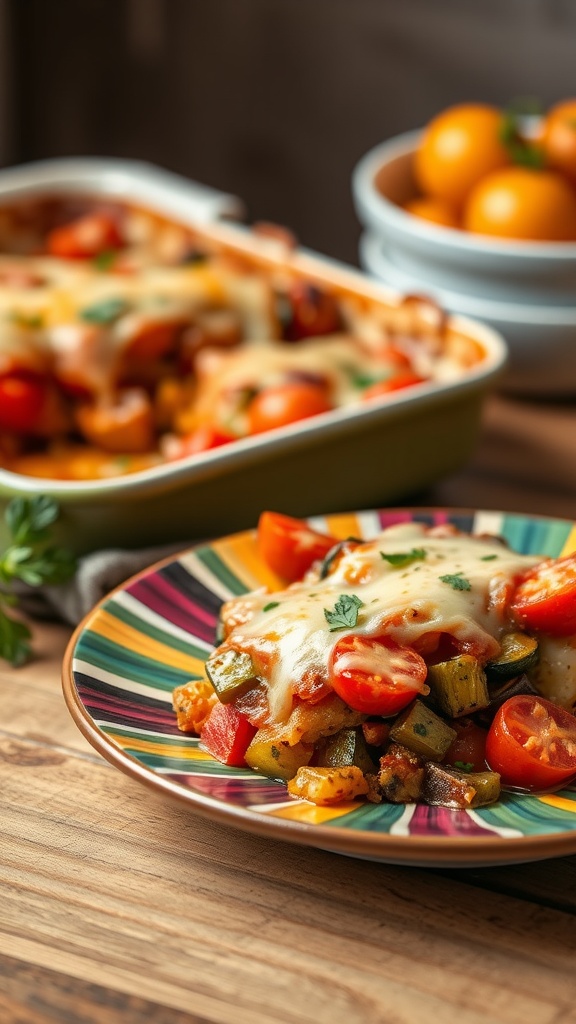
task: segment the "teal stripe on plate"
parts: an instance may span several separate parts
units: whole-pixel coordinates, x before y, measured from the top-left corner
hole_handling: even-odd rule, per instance
[[[402,804],[382,804],[361,804],[354,808],[348,814],[324,823],[328,827],[345,827],[353,830],[371,832],[383,832],[387,833],[406,811],[406,806]]]
[[[539,519],[530,520],[523,516],[506,515],[501,533],[513,549],[521,553],[555,556],[561,551],[572,528],[572,524],[566,521]]]
[[[478,815],[488,823],[496,826],[513,828],[521,831],[526,835],[548,834],[552,832],[564,832],[576,830],[576,813],[572,814],[566,811],[540,802],[535,796],[516,796],[509,794],[503,794],[500,802],[491,807],[487,807],[477,810]],[[572,794],[562,793],[563,797],[572,798]]]
[[[193,678],[202,678],[191,671],[170,667],[163,663],[152,660],[146,656],[119,646],[98,634],[87,631],[81,636],[76,649],[76,658],[86,662],[93,668],[98,668],[129,680],[144,683],[158,689],[168,691]]]
[[[211,548],[210,546],[194,549],[195,556],[208,568],[210,572],[236,596],[242,595],[247,592],[247,585],[235,575],[220,556]]]

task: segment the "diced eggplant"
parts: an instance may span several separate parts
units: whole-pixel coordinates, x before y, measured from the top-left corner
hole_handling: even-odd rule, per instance
[[[500,777],[498,773],[490,771],[478,772],[463,772],[428,761],[426,765],[422,795],[425,802],[432,805],[461,809],[472,809],[496,802],[500,795]]]
[[[379,787],[385,799],[394,803],[405,803],[416,802],[421,798],[425,772],[425,766],[423,761],[417,754],[398,744],[393,743],[380,761],[378,776]]]
[[[317,750],[316,764],[320,767],[336,767],[357,766],[364,774],[376,772],[376,766],[367,750],[363,734],[360,728],[341,729],[336,735],[320,741]]]
[[[248,653],[237,651],[231,648],[217,650],[206,662],[206,670],[208,677],[214,688],[221,703],[229,703],[244,693],[257,682],[251,657]]]
[[[533,667],[538,660],[539,652],[539,646],[536,638],[521,632],[510,632],[501,638],[501,650],[498,657],[487,663],[484,667],[488,682],[502,682],[521,675]]]
[[[493,685],[489,687],[490,704],[478,714],[478,720],[484,724],[489,725],[497,711],[510,697],[522,695],[538,695],[539,692],[529,679],[527,675],[523,674],[515,678],[509,679],[497,686]]]
[[[487,706],[490,700],[485,673],[477,659],[469,655],[462,655],[447,661],[430,666],[427,679],[433,699],[446,714],[454,718],[473,713]]]
[[[395,721],[390,731],[390,738],[428,760],[441,761],[457,734],[449,725],[419,700],[415,700]]]

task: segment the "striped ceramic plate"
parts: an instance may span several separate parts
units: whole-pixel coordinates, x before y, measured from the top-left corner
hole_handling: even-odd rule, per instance
[[[416,805],[348,803],[325,809],[289,797],[284,786],[250,771],[222,766],[202,750],[198,740],[178,733],[171,703],[172,687],[202,674],[203,663],[212,648],[219,607],[228,597],[265,585],[272,589],[281,583],[258,559],[253,530],[198,546],[176,558],[154,566],[117,589],[89,615],[70,642],[65,661],[64,688],[68,705],[82,732],[105,757],[128,774],[218,820],[265,835],[369,859],[408,864],[469,866],[523,861],[576,852],[576,790],[541,796],[505,794],[498,804],[471,812]],[[452,522],[465,531],[501,534],[518,552],[557,555],[576,550],[576,524],[569,521],[483,511],[472,512],[436,509],[391,509],[313,518],[311,523],[341,539],[352,535],[369,538],[394,522],[413,519],[431,523]]]

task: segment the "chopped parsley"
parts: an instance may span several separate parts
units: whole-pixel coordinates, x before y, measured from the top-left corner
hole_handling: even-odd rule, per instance
[[[458,760],[453,763],[453,767],[463,772],[468,773],[472,772],[474,767],[473,763],[460,761]]]
[[[394,567],[403,567],[408,565],[417,560],[422,560],[426,558],[426,550],[423,548],[414,548],[410,550],[412,551],[390,554],[380,551],[381,558]]]
[[[268,603],[264,606],[262,610],[263,612],[267,612],[279,606],[280,602],[274,601]]]
[[[92,263],[95,269],[101,272],[105,272],[111,269],[117,257],[117,250],[104,250],[96,255],[93,259]]]
[[[438,577],[441,581],[446,583],[456,590],[461,591],[471,591],[471,583],[463,576],[461,572],[445,575]]]
[[[492,553],[494,554],[490,554],[483,556],[481,556],[480,560],[483,561],[490,561],[494,560],[498,558],[498,554]]]
[[[421,736],[426,736],[428,731],[426,727],[423,723],[415,723],[413,727],[414,733]]]
[[[333,610],[324,609],[325,616],[331,631],[353,627],[357,624],[359,608],[364,604],[355,594],[349,595],[344,594],[339,596],[336,602]]]
[[[105,325],[111,323],[128,310],[128,303],[122,298],[110,298],[101,301],[80,311],[80,317],[86,322]]]

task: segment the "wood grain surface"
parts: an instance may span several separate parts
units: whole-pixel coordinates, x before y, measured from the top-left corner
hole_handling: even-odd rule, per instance
[[[60,666],[70,631],[61,625],[34,623],[35,658],[21,670],[0,667],[0,1024],[339,1024],[576,1024],[576,857],[494,869],[430,870],[380,865],[257,837],[208,821],[116,771],[88,745],[71,719],[60,691]],[[424,501],[574,516],[576,489],[576,423],[568,406],[552,410],[497,398],[488,407],[482,442],[467,471],[441,485]],[[521,447],[526,428],[538,443],[538,459]]]

